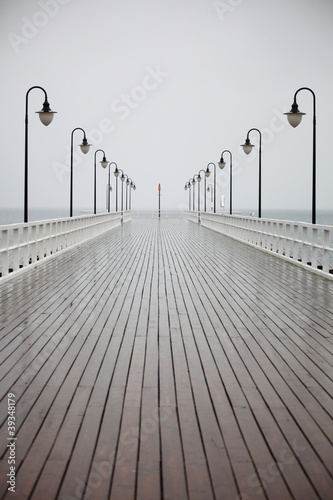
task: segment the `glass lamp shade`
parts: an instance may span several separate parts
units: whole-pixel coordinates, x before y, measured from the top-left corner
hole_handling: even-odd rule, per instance
[[[91,144],[88,144],[86,140],[86,143],[83,142],[80,146],[81,150],[83,154],[87,154],[89,152]]]
[[[299,110],[295,111],[291,110],[291,111],[287,113],[283,113],[288,116],[287,117],[288,121],[293,128],[294,126],[294,128],[298,126],[302,119],[302,116],[306,114],[298,111]]]
[[[194,178],[192,180],[192,185],[195,185],[196,182]]]
[[[208,166],[205,172],[205,176],[208,177],[210,176],[210,172]]]
[[[123,183],[125,181],[125,177],[122,173],[121,180]]]
[[[119,171],[117,167],[114,172],[115,177],[118,177],[119,175]]]
[[[188,188],[187,184],[185,184],[184,189],[187,190]]]
[[[43,105],[43,109],[41,111],[37,112],[42,123],[46,126],[47,126],[52,122],[55,112],[50,109],[50,106],[47,100],[46,99]]]
[[[245,154],[249,154],[252,150],[252,148],[255,146],[251,144],[249,139],[246,139],[245,144],[242,145],[243,149],[245,153]]]
[[[224,168],[226,164],[223,160],[222,158],[220,162],[218,162],[218,164],[220,169],[223,169]]]
[[[108,162],[104,156],[103,159],[100,163],[103,168],[105,169],[107,167],[108,163]]]
[[[201,182],[201,178],[202,179],[200,175],[199,175],[197,179],[198,182]]]

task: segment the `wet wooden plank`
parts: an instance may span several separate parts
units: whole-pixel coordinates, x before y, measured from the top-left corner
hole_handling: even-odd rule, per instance
[[[326,280],[184,220],[136,220],[61,255],[0,286],[2,312],[0,332],[1,394],[1,436],[6,434],[6,394],[10,391],[17,393],[17,436],[19,440],[17,481],[23,498],[41,499],[48,498],[140,499],[279,498],[329,498],[332,489],[333,455],[332,451],[333,335],[333,285]],[[6,471],[6,447],[0,443],[1,471]],[[11,498],[2,482],[0,498]]]

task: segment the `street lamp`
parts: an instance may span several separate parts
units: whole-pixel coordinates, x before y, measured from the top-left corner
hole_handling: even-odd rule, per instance
[[[259,134],[259,192],[258,213],[258,217],[261,218],[261,142],[262,138],[260,130],[256,129],[257,128],[253,128],[248,131],[246,139],[245,144],[242,145],[243,149],[246,154],[249,154],[254,146],[250,142],[249,135],[251,131],[257,131]]]
[[[212,165],[213,165],[214,169],[214,213],[216,213],[216,167],[215,163],[211,162],[207,164],[207,169],[209,172],[209,166]]]
[[[224,150],[221,154],[221,158],[219,163],[218,164],[220,169],[222,169],[225,167],[226,163],[223,158],[223,154],[225,153],[229,153],[230,157],[230,215],[232,215],[232,153],[228,150]]]
[[[204,212],[206,212],[206,180],[210,175],[209,167],[207,166],[206,170],[201,169],[199,172],[198,176],[198,180],[199,184],[201,182],[201,178],[200,173],[203,172],[204,174],[204,191],[205,195],[204,202]],[[200,185],[198,185],[198,209],[200,213]]]
[[[107,167],[108,163],[108,160],[107,162],[104,150],[100,149],[99,149],[95,151],[94,156],[94,214],[96,214],[96,158],[97,152],[102,152],[103,154],[103,160],[100,162],[102,167],[105,169]]]
[[[195,177],[199,177],[197,176],[199,175],[195,174],[192,179],[193,193],[193,211],[195,211],[195,185],[196,181]],[[199,186],[198,187],[199,189]]]
[[[111,162],[110,165],[113,164],[115,165],[115,169],[114,174],[116,178],[116,209],[116,213],[118,210],[118,183],[119,171],[116,163],[115,162]]]
[[[70,185],[70,217],[74,216],[73,215],[73,137],[74,133],[76,130],[80,130],[83,132],[84,136],[82,143],[80,146],[80,148],[83,154],[87,154],[90,148],[91,144],[88,144],[85,131],[81,128],[77,127],[78,128],[73,129],[71,133],[71,164]]]
[[[128,178],[127,182],[127,186],[129,186],[129,198],[128,207],[130,211],[131,209],[131,189],[134,189],[135,191],[136,187],[135,184],[132,179]]]
[[[125,176],[128,177],[126,173],[125,175],[122,169],[118,169],[117,165],[114,174],[116,178],[116,183],[119,176],[119,173],[122,172],[120,179],[122,182],[122,189],[121,206],[121,212],[123,212],[123,187],[125,179]],[[116,212],[118,208],[117,201],[117,197],[116,199]]]
[[[210,208],[211,210],[213,199],[213,185],[211,184],[210,183],[207,187],[207,192],[210,192],[211,193],[211,197],[210,204],[211,204]]]
[[[185,183],[184,189],[187,190],[188,188],[189,192],[189,212],[191,209],[191,182],[189,181]]]
[[[56,112],[51,110],[47,97],[47,93],[42,87],[38,86],[33,86],[27,91],[26,95],[25,118],[25,170],[24,193],[24,222],[27,223],[28,221],[28,96],[31,90],[35,89],[39,89],[43,91],[45,96],[45,100],[41,111],[37,112],[42,123],[47,126],[51,123]]]
[[[315,93],[311,89],[306,87],[302,87],[295,92],[294,97],[294,101],[291,108],[291,111],[287,113],[283,113],[288,116],[287,117],[290,124],[294,128],[298,126],[301,121],[302,117],[305,113],[300,112],[296,100],[297,93],[303,90],[307,90],[310,91],[313,97],[313,140],[312,177],[312,224],[316,224],[316,100]]]

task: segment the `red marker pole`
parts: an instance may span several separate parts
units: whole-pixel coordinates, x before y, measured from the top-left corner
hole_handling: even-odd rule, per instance
[[[161,199],[161,186],[159,183],[158,188],[158,216],[160,219],[160,215]]]

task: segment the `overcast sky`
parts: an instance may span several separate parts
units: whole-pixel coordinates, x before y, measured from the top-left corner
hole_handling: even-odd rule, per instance
[[[293,129],[282,114],[290,109],[295,91],[301,87],[309,87],[316,93],[317,102],[317,209],[332,209],[333,172],[331,147],[333,116],[332,82],[333,0],[0,0],[1,46],[1,90],[0,207],[23,207],[25,94],[29,88],[36,85],[45,88],[52,109],[58,112],[49,127],[43,126],[34,112],[42,109],[43,93],[34,89],[29,95],[29,207],[69,207],[70,136],[73,128],[82,127],[93,146],[86,156],[80,155],[81,131],[75,131],[74,207],[92,209],[94,152],[102,147],[109,161],[114,161],[136,183],[137,189],[133,194],[133,209],[157,208],[159,182],[162,187],[162,208],[188,208],[188,193],[184,189],[185,182],[210,162],[218,162],[222,150],[231,149],[234,161],[233,192],[234,210],[245,208],[258,211],[258,157],[256,153],[246,156],[240,147],[250,127],[261,129],[263,141],[262,162],[262,213],[271,208],[311,208],[312,144],[313,99],[310,92],[303,91],[298,94],[299,109],[306,113],[299,127]],[[98,208],[104,208],[107,173],[99,164],[103,157],[98,152],[97,200]],[[229,203],[229,162],[224,172],[217,169],[218,195],[225,194],[227,208]],[[258,145],[258,134],[252,133],[250,141]]]

